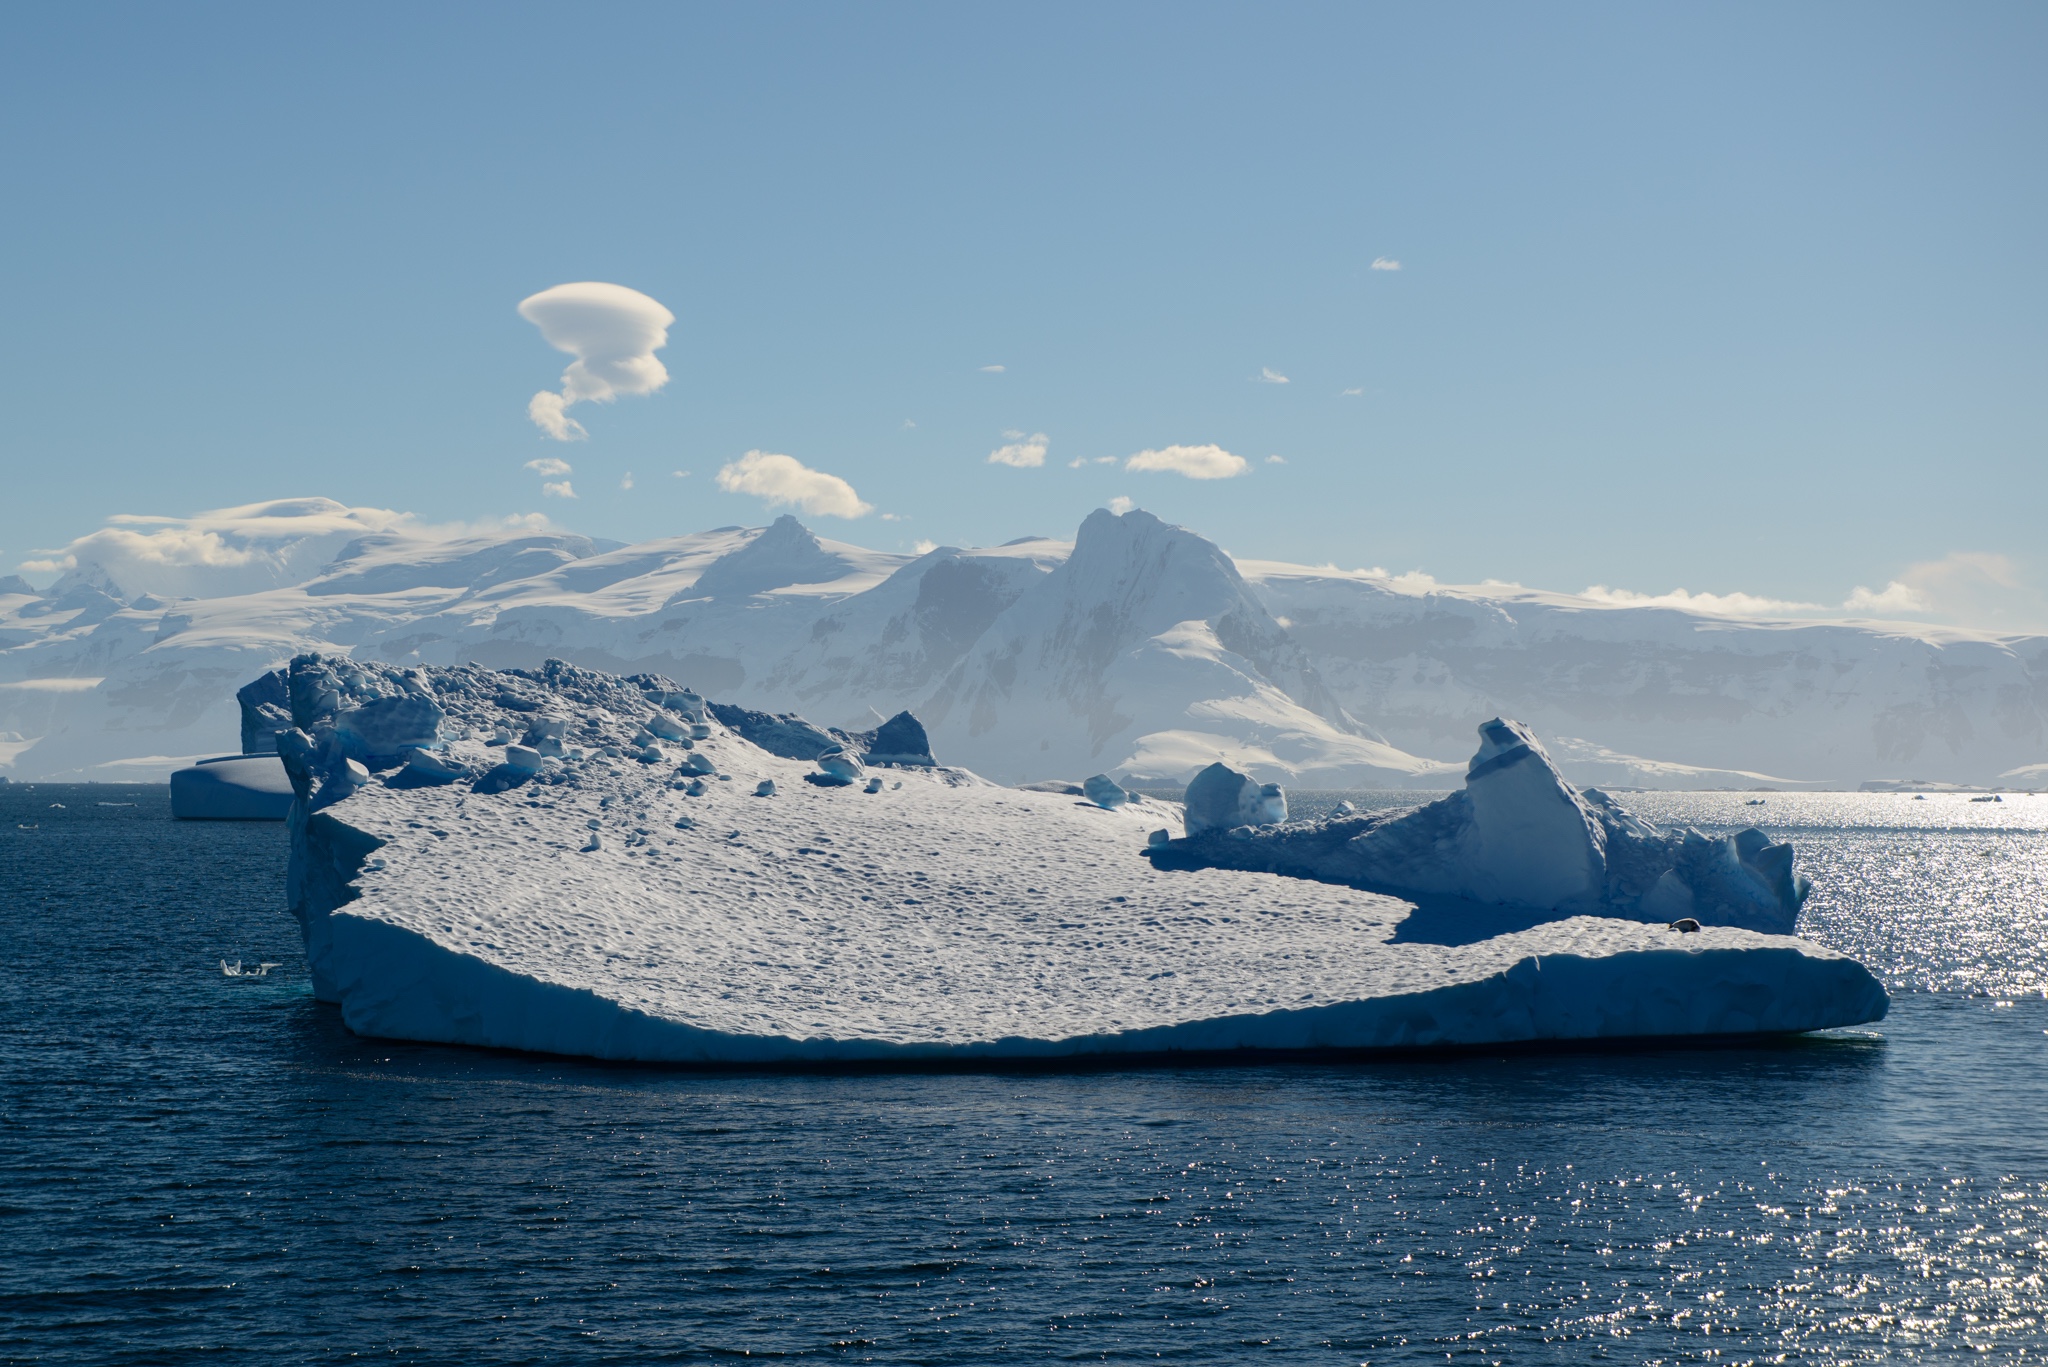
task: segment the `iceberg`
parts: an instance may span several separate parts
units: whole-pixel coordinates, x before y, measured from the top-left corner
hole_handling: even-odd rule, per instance
[[[173,818],[207,820],[264,820],[279,821],[287,819],[294,794],[283,765],[274,753],[267,755],[240,755],[215,757],[172,772],[169,782]]]
[[[1324,820],[1278,827],[1256,811],[1256,782],[1216,763],[1187,788],[1187,837],[1147,849],[1156,867],[1184,870],[1223,868],[1277,873],[1410,897],[1443,898],[1564,915],[1583,914],[1667,923],[1686,920],[1789,936],[1809,890],[1809,881],[1793,872],[1793,849],[1752,827],[1729,837],[1711,838],[1693,829],[1670,833],[1636,817],[1599,789],[1578,790],[1564,778],[1530,728],[1498,717],[1479,726],[1480,745],[1467,769],[1464,790],[1403,815],[1359,815],[1347,805]]]
[[[946,764],[908,766],[886,787],[803,783],[815,765],[758,746],[713,710],[691,758],[709,756],[723,782],[707,784],[688,766],[640,762],[629,747],[680,691],[662,676],[617,677],[549,660],[540,670],[421,669],[303,654],[287,670],[292,725],[277,745],[293,788],[289,901],[304,933],[314,990],[359,1034],[636,1061],[723,1064],[1076,1057],[1281,1050],[1381,1050],[1595,1039],[1749,1035],[1822,1029],[1881,1018],[1884,989],[1855,961],[1792,937],[1715,925],[1689,933],[1605,914],[1546,914],[1491,935],[1443,935],[1418,902],[1338,884],[1245,869],[1156,867],[1141,857],[1149,838],[1191,849],[1179,806],[1134,793],[1112,808],[1062,793],[1004,788]],[[466,777],[432,782],[407,759],[361,758],[345,719],[385,699],[425,695],[440,713],[434,752]],[[563,754],[537,755],[509,775],[491,740],[528,733],[536,718],[561,723]],[[1582,871],[1566,858],[1544,866],[1545,887]]]

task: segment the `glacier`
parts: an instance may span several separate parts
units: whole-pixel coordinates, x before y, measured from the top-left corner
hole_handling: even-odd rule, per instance
[[[1003,546],[891,554],[817,536],[793,518],[624,545],[526,527],[440,538],[382,524],[326,499],[294,499],[229,511],[207,523],[248,527],[249,567],[209,580],[190,572],[151,579],[147,560],[81,566],[47,589],[0,582],[0,736],[0,771],[22,778],[159,778],[216,750],[238,722],[235,687],[307,651],[398,664],[538,667],[547,657],[624,675],[656,672],[825,732],[864,733],[909,710],[950,760],[1007,783],[1103,775],[1125,786],[1179,785],[1213,762],[1290,787],[1456,788],[1473,726],[1504,715],[1534,726],[1568,779],[1597,787],[1854,787],[1865,781],[2036,784],[2048,754],[2048,639],[1880,622],[1753,621],[1504,586],[1449,587],[1378,573],[1233,558],[1204,537],[1140,511],[1091,513],[1070,541],[1034,535]]]
[[[1799,939],[1723,925],[1687,931],[1605,915],[1563,914],[1451,929],[1414,901],[1320,881],[1231,868],[1158,869],[1141,856],[1156,830],[1185,845],[1181,807],[1133,792],[1106,806],[1053,784],[1003,788],[929,753],[908,764],[863,751],[867,784],[818,784],[821,763],[757,746],[697,694],[656,673],[622,677],[549,660],[535,670],[399,665],[306,653],[278,679],[287,715],[256,712],[293,782],[288,900],[304,934],[315,992],[358,1034],[634,1061],[733,1064],[1087,1057],[1275,1050],[1374,1050],[1808,1031],[1882,1018],[1884,989],[1856,962]],[[1277,815],[1258,783],[1228,798],[1261,820]]]

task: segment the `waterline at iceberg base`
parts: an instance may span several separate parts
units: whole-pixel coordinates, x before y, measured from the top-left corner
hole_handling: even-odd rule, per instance
[[[817,735],[824,760],[772,753],[746,738],[747,719],[656,676],[615,677],[552,662],[536,671],[390,666],[302,655],[286,672],[290,725],[276,739],[295,788],[289,899],[304,931],[316,991],[360,1034],[627,1060],[717,1064],[1070,1057],[1254,1050],[1346,1050],[1798,1032],[1880,1019],[1885,993],[1857,962],[1793,937],[1713,924],[1691,933],[1606,914],[1562,914],[1483,938],[1417,933],[1418,903],[1330,882],[1238,868],[1156,868],[1142,856],[1155,832],[1183,835],[1181,807],[1135,796],[1110,808],[1063,793],[1002,788],[941,764],[864,764],[858,737]]]

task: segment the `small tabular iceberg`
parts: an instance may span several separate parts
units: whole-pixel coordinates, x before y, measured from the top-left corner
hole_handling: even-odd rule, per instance
[[[1689,934],[1610,915],[1563,914],[1487,936],[1418,933],[1416,902],[1326,882],[1231,868],[1157,868],[1140,856],[1154,832],[1187,851],[1181,808],[1136,794],[1109,806],[1068,793],[1006,789],[937,763],[907,766],[887,785],[804,782],[818,755],[771,753],[733,729],[725,709],[678,712],[686,693],[659,676],[617,678],[551,662],[540,671],[415,668],[300,656],[284,680],[291,725],[277,740],[294,788],[289,901],[303,928],[316,992],[362,1034],[632,1060],[725,1063],[1073,1056],[1262,1049],[1378,1049],[1556,1040],[1803,1031],[1881,1018],[1886,996],[1861,965],[1801,940],[1720,925]],[[733,719],[791,751],[801,718]],[[1265,816],[1285,806],[1258,786],[1223,805]]]
[[[173,816],[180,819],[246,820],[286,820],[294,795],[284,768],[275,754],[225,756],[204,760],[170,774],[170,793]]]

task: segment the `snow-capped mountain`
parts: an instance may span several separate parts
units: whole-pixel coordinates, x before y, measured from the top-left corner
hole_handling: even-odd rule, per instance
[[[127,536],[118,567],[87,559],[46,592],[0,579],[0,772],[19,777],[159,777],[191,756],[233,750],[239,732],[233,690],[300,651],[348,653],[394,662],[532,667],[550,656],[616,672],[660,672],[715,697],[861,730],[906,707],[927,722],[936,754],[1007,782],[1108,772],[1137,780],[1177,781],[1219,757],[1263,777],[1306,786],[1455,787],[1477,722],[1512,715],[1552,737],[1559,765],[1579,782],[1662,787],[1834,786],[1887,777],[1983,784],[2048,760],[2048,639],[1867,622],[1755,621],[1510,588],[1418,586],[1380,574],[1231,559],[1210,541],[1141,512],[1091,514],[1072,543],[1030,537],[997,547],[895,555],[819,538],[794,518],[624,546],[527,526],[435,534],[394,515],[305,498],[215,514],[234,593],[173,598],[154,582],[146,543]]]

